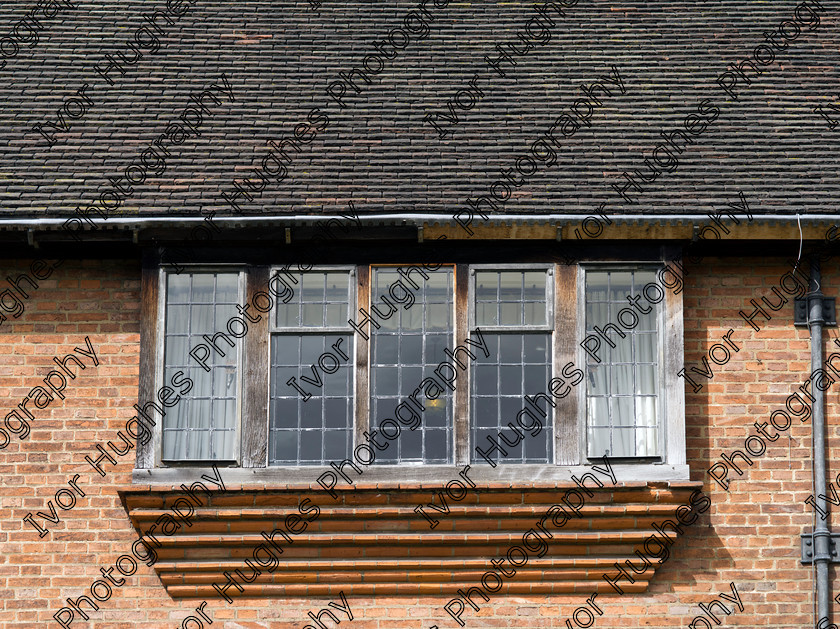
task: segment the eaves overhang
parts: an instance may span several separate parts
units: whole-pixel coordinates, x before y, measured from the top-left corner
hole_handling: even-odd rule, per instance
[[[575,214],[528,215],[498,214],[485,221],[459,222],[450,216],[417,213],[360,215],[349,221],[347,216],[335,215],[237,216],[219,216],[212,219],[215,242],[254,238],[286,241],[311,240],[329,228],[332,238],[354,240],[387,237],[401,239],[434,240],[444,238],[454,240],[675,240],[717,239],[736,240],[821,240],[840,229],[840,219],[834,214],[753,215],[749,221],[744,215],[731,217],[704,214],[604,216],[588,217]],[[76,219],[72,229],[66,228],[67,218],[0,218],[0,240],[37,242],[80,241],[104,242],[109,241],[159,241],[193,236],[197,245],[208,238],[198,235],[203,231],[209,234],[208,219],[200,216],[117,216],[109,218]]]

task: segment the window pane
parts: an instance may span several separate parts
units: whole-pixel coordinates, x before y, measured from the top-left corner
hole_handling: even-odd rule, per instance
[[[306,272],[302,274],[301,285],[301,300],[306,303],[311,303],[315,302],[320,303],[324,303],[325,292],[326,273],[316,272]]]
[[[651,311],[647,313],[637,313],[639,318],[639,324],[637,328],[638,331],[656,331],[656,310],[651,307]]]
[[[404,335],[402,342],[399,346],[402,354],[400,362],[407,364],[418,365],[423,365],[423,337],[419,335]],[[380,341],[385,341],[386,337],[382,337]]]
[[[507,303],[503,302],[500,305],[500,325],[521,326],[522,322],[522,314],[523,304],[520,302]]]
[[[634,426],[635,413],[634,398],[623,395],[622,397],[614,397],[610,398],[611,406],[611,415],[614,426],[629,427]]]
[[[182,380],[190,379],[194,382],[191,391],[183,394],[179,403],[167,409],[162,421],[162,459],[167,460],[235,460],[238,446],[236,439],[237,413],[237,381],[240,340],[228,332],[228,320],[237,313],[239,273],[181,273],[167,276],[166,299],[166,324],[164,334],[164,380],[170,384],[180,371]],[[189,351],[203,343],[209,354],[205,362],[210,372],[196,366],[196,360],[189,356]],[[213,342],[202,339],[206,334]]]
[[[610,439],[611,433],[609,428],[593,427],[589,427],[588,432],[588,457],[601,457],[605,455],[616,456],[611,449]]]
[[[381,328],[370,326],[372,359],[370,376],[371,408],[370,427],[378,432],[377,440],[385,440],[389,445],[388,449],[376,453],[376,462],[390,464],[406,462],[449,463],[453,461],[452,433],[453,415],[452,392],[447,388],[439,393],[434,371],[441,362],[449,359],[443,350],[452,348],[453,322],[454,277],[452,267],[442,267],[436,271],[426,271],[427,280],[418,272],[409,270],[411,279],[420,288],[414,288],[396,268],[376,268],[372,270],[371,288],[372,302],[377,309],[374,315]],[[411,290],[414,300],[411,306],[403,288],[396,289],[397,282]],[[417,420],[419,424],[413,431],[408,426]],[[417,405],[408,400],[412,393]],[[393,294],[402,302],[396,304]],[[392,303],[384,302],[383,295]]]
[[[608,283],[609,273],[590,271],[586,273],[586,303],[608,302],[607,294],[608,288]]]
[[[638,349],[637,360],[642,363],[656,363],[658,351],[656,342],[657,338],[655,334],[637,334],[637,345]]]
[[[213,303],[215,299],[214,289],[216,276],[212,274],[192,274],[191,303]]]
[[[545,295],[546,279],[545,272],[541,271],[529,271],[523,273],[523,296],[525,301],[539,301],[544,303],[545,299]]]
[[[628,304],[627,299],[627,295],[631,294],[632,290],[632,272],[617,272],[613,271],[608,273],[609,277],[608,299],[610,302],[623,305]]]
[[[181,306],[177,305],[167,306],[166,317],[166,326],[167,332],[171,335],[175,335],[180,334],[184,335],[184,343],[189,332],[191,320],[190,311],[190,305],[185,305]],[[185,352],[184,356],[188,355]]]
[[[430,331],[445,331],[452,328],[451,319],[451,304],[428,304],[425,309],[426,317],[426,329]]]
[[[596,325],[600,326],[600,322],[607,321],[609,317],[609,306],[608,302],[591,302],[587,301],[585,308],[586,308],[586,330],[587,334],[595,332],[592,326]],[[588,292],[587,297],[588,299],[589,293]]]
[[[635,393],[640,396],[643,395],[656,395],[656,368],[652,365],[637,364],[636,367],[636,386]]]
[[[300,324],[302,326],[321,327],[324,325],[325,313],[325,308],[322,303],[314,304],[306,303],[302,305]]]
[[[428,273],[429,278],[425,281],[425,285],[422,289],[424,293],[424,301],[427,303],[451,303],[453,287],[452,282],[452,271],[451,267],[441,267],[438,271]]]
[[[190,304],[190,291],[191,283],[189,275],[169,275],[167,278],[167,302],[170,306],[174,304]]]
[[[628,457],[639,456],[636,452],[636,432],[634,428],[613,428],[611,432],[612,444],[612,448],[610,452],[610,456],[617,457]]]
[[[337,327],[346,326],[348,321],[348,304],[327,304],[325,308],[326,316],[326,325],[332,327]]]
[[[347,272],[329,272],[325,274],[326,298],[328,302],[340,302],[346,299],[347,295]]]
[[[298,423],[297,403],[295,399],[287,398],[281,398],[273,396],[271,402],[271,407],[272,427],[276,430],[296,428]],[[281,438],[276,435],[275,438]]]
[[[320,461],[324,460],[322,449],[323,441],[323,435],[321,430],[304,430],[299,433],[300,445],[300,454],[299,458],[301,462],[308,461]]]
[[[352,376],[354,364],[351,335],[291,334],[273,334],[271,340],[271,397],[269,423],[269,465],[322,465],[350,456],[353,435],[352,422],[353,415]],[[343,359],[342,352],[350,358]],[[304,400],[304,394],[310,396]]]
[[[492,365],[476,364],[473,369],[473,380],[475,393],[484,396],[492,396],[499,390],[498,375],[498,370],[496,366]],[[478,400],[475,400],[475,404],[479,404]]]
[[[498,325],[498,305],[495,303],[482,303],[480,302],[476,304],[476,320],[478,326],[486,325]]]
[[[522,286],[524,273],[513,271],[504,271],[498,273],[499,277],[500,295],[500,301],[507,302],[518,303],[522,301]]]
[[[657,413],[659,389],[658,314],[660,305],[650,303],[644,296],[643,287],[650,282],[655,282],[655,270],[586,271],[586,331],[592,335],[596,326],[602,330],[608,325],[617,327],[624,337],[611,327],[605,332],[615,345],[612,349],[600,334],[601,346],[587,353],[587,395],[588,457],[601,457],[606,450],[613,457],[659,456],[659,421]]]
[[[657,440],[658,436],[658,432],[656,429],[646,428],[636,428],[636,449],[640,456],[656,456],[659,448]]]
[[[298,453],[298,443],[297,434],[287,430],[278,430],[272,437],[270,453],[269,457],[270,461],[296,461]]]
[[[475,275],[476,280],[476,300],[483,301],[498,302],[498,287],[499,277],[497,272],[491,272],[477,271]]]
[[[216,297],[215,301],[225,303],[235,303],[238,299],[238,275],[234,274],[225,274],[223,275],[217,275]]]
[[[298,325],[300,314],[300,305],[295,303],[286,304],[278,303],[277,306],[277,312],[276,325],[282,327],[294,327]]]
[[[610,400],[608,397],[590,397],[588,404],[588,425],[592,427],[609,427],[610,410],[609,406]]]
[[[276,307],[275,325],[279,327],[302,327],[347,326],[351,289],[351,273],[347,271],[278,271],[273,274],[270,284],[272,291],[280,295]]]
[[[348,449],[348,437],[345,430],[328,430],[324,432],[324,448],[325,460],[332,461],[340,461],[347,457]]]
[[[413,460],[418,461],[423,460],[423,443],[426,431],[428,433],[428,429],[424,424],[423,429],[419,428],[413,431],[409,430],[403,430],[399,438],[400,452],[400,459],[407,461]],[[430,450],[430,455],[441,457],[446,450],[435,452]]]
[[[443,429],[438,430],[428,429],[423,437],[425,437],[427,450],[434,452],[441,452],[446,451],[449,447],[448,441],[450,438],[450,431]]]
[[[656,417],[656,398],[651,396],[647,397],[638,397],[635,399],[636,405],[637,426],[655,428],[657,424]]]
[[[544,302],[525,302],[523,305],[523,323],[526,325],[541,325],[545,324],[545,314],[546,306]]]

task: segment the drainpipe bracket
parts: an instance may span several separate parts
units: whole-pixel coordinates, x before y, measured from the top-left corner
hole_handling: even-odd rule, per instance
[[[809,308],[808,297],[794,298],[794,325],[798,327],[806,327],[809,325],[808,318],[808,312]],[[835,297],[823,297],[822,302],[822,311],[823,325],[828,326],[833,326],[837,325],[836,318]]]
[[[801,564],[811,564],[816,561],[827,560],[831,563],[840,563],[840,533],[821,533],[829,538],[829,554],[824,556],[816,554],[815,549],[816,537],[820,536],[820,533],[801,533],[801,549],[802,553]]]

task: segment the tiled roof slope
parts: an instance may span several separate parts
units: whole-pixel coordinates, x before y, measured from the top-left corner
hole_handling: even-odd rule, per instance
[[[36,46],[23,45],[0,71],[0,218],[59,217],[96,200],[110,177],[119,176],[186,108],[190,96],[227,77],[236,100],[212,104],[199,136],[171,146],[165,173],[149,177],[113,215],[197,215],[202,208],[228,214],[232,207],[220,196],[268,153],[267,140],[288,137],[314,106],[328,114],[330,124],[297,153],[291,151],[288,177],[240,204],[245,215],[336,213],[352,201],[359,212],[437,213],[447,219],[470,197],[487,194],[500,169],[510,167],[581,94],[580,88],[617,67],[627,92],[605,97],[592,116],[592,125],[561,141],[557,164],[534,175],[499,210],[508,213],[594,214],[602,202],[606,214],[706,212],[746,195],[753,213],[827,213],[840,202],[840,134],[812,109],[840,102],[840,2],[823,0],[820,26],[791,42],[750,86],[738,86],[738,101],[729,101],[714,79],[731,63],[752,57],[752,50],[783,20],[792,20],[796,2],[711,0],[668,2],[644,0],[580,0],[562,19],[553,14],[552,40],[503,66],[508,76],[500,77],[482,58],[499,56],[494,45],[513,41],[540,3],[495,1],[426,3],[431,31],[425,40],[413,40],[356,94],[349,88],[343,110],[325,93],[330,82],[355,67],[418,2],[325,0],[317,11],[307,2],[248,0],[186,0],[187,12],[170,26],[161,18],[160,50],[110,74],[116,83],[111,87],[93,68],[124,47],[149,12],[166,10],[166,1],[74,0],[51,19],[35,14],[42,26]],[[664,131],[683,129],[683,119],[706,97],[721,109],[720,117],[680,155],[677,171],[664,173],[629,205],[610,186],[624,182],[621,172],[643,167]],[[446,113],[446,102],[474,78],[484,95],[471,110],[457,110],[461,121],[444,141],[423,118],[427,113]],[[50,148],[32,125],[57,121],[56,111],[87,82],[90,106]],[[37,1],[3,0],[0,10],[0,38],[7,37]]]

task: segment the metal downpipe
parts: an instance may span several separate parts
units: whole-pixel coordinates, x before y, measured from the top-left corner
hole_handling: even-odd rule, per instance
[[[830,554],[830,533],[827,519],[820,518],[819,509],[828,512],[826,478],[825,411],[825,392],[812,387],[812,394],[814,398],[812,415],[813,419],[812,433],[815,498],[817,502],[817,511],[815,515],[814,540],[814,561],[816,572],[817,622],[830,618],[830,587],[829,576]],[[810,290],[808,296],[808,303],[811,351],[811,374],[822,367],[823,294],[821,290],[821,276],[819,256],[813,256],[811,261],[810,280]]]

